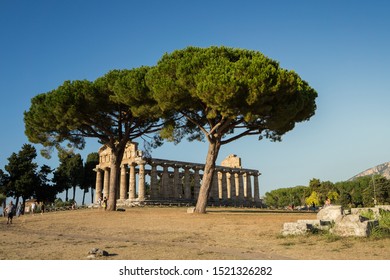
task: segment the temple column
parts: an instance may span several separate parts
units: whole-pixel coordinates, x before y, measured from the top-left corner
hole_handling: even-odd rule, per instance
[[[223,172],[221,171],[217,171],[217,178],[218,182],[217,180],[218,188],[218,197],[220,200],[223,196],[222,194],[223,192],[222,174]]]
[[[247,179],[246,177],[247,183],[247,199],[250,201],[252,201],[252,190],[251,177],[251,173],[247,173]]]
[[[127,195],[126,194],[127,189],[126,176],[126,165],[122,164],[121,166],[120,175],[120,188],[119,199],[124,200],[125,200]]]
[[[234,195],[235,202],[239,202],[238,201],[240,194],[240,182],[239,175],[236,171],[234,174],[235,192],[235,197]]]
[[[218,201],[218,183],[217,172],[215,171],[213,175],[212,181],[211,184],[210,198],[212,198],[215,202]]]
[[[104,197],[108,198],[109,192],[110,173],[110,169],[108,167],[104,169],[104,173],[103,190],[103,197]]]
[[[199,195],[200,185],[200,177],[199,170],[201,170],[197,167],[194,167],[194,198],[196,201]]]
[[[232,199],[233,195],[232,194],[232,177],[230,172],[227,172],[226,175],[226,183],[227,195],[227,199]]]
[[[177,198],[181,198],[182,196],[182,183],[181,183],[179,170],[180,166],[176,164],[174,166],[174,197]]]
[[[133,201],[135,199],[136,193],[136,176],[135,167],[135,163],[131,163],[129,166],[130,169],[129,174],[129,200]]]
[[[245,171],[242,175],[243,181],[243,195],[245,199],[248,197],[248,175]]]
[[[255,173],[254,176],[254,201],[256,202],[260,202],[260,198],[259,185],[258,176],[260,175],[259,173]]]
[[[243,202],[245,198],[244,197],[244,189],[243,178],[243,174],[244,173],[240,172],[239,177],[239,201],[242,202]]]
[[[163,166],[162,183],[162,192],[163,198],[169,198],[169,181],[168,166],[165,162]]]
[[[138,190],[138,200],[140,201],[144,201],[145,199],[145,161],[140,161],[138,162],[139,168],[139,173]]]
[[[102,190],[103,186],[102,177],[102,170],[100,168],[96,168],[96,178],[95,191],[96,189],[95,196],[95,202],[97,202],[102,196]]]
[[[169,199],[171,199],[175,198],[174,181],[174,174],[168,172],[169,179],[168,188],[168,195]]]
[[[151,190],[150,189],[151,195],[151,199],[155,199],[158,198],[158,194],[157,177],[157,167],[155,164],[151,164],[150,186]]]
[[[189,166],[185,166],[184,169],[184,195],[185,199],[191,199],[191,194],[190,177]]]
[[[226,203],[227,199],[227,187],[226,174],[227,174],[226,170],[224,170],[221,172],[222,178],[222,197],[221,195],[222,200]]]

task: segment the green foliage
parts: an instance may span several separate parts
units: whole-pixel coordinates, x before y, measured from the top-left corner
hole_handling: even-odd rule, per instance
[[[314,205],[318,206],[320,202],[319,201],[319,197],[317,192],[315,191],[313,191],[310,195],[310,196],[305,199],[305,203],[310,206],[314,204]]]
[[[363,211],[360,213],[360,217],[361,216],[368,219],[369,220],[373,220],[375,219],[375,215],[373,211],[370,209]]]
[[[95,186],[96,177],[96,173],[94,169],[99,162],[99,156],[97,152],[88,154],[86,161],[84,165],[84,175],[83,179],[82,186],[83,189],[94,188]]]
[[[58,192],[66,191],[73,187],[73,199],[75,199],[75,191],[77,186],[81,186],[83,182],[84,178],[84,168],[82,159],[80,154],[75,154],[71,151],[59,150],[59,156],[60,164],[54,173],[53,181],[55,184]],[[67,192],[66,194],[66,200],[68,200]]]
[[[389,198],[390,190],[390,181],[384,177],[380,176],[367,176],[363,177],[359,177],[352,181],[344,181],[335,183],[335,184],[328,181],[322,182],[318,179],[310,179],[309,186],[305,188],[310,191],[315,191],[317,196],[316,201],[316,205],[323,205],[326,199],[329,198],[332,204],[337,204],[341,205],[345,208],[368,207],[373,207],[376,199],[377,204],[386,205],[390,204]],[[289,205],[288,200],[291,195],[289,189],[292,190],[295,188],[289,188],[287,189],[279,189],[266,193],[265,202],[269,205],[275,207],[283,207]],[[310,193],[305,192],[303,200],[301,204],[308,198]]]
[[[295,123],[307,120],[314,114],[317,93],[293,71],[288,71],[279,67],[277,62],[256,51],[223,47],[213,47],[205,48],[189,47],[163,56],[154,68],[150,70],[146,76],[147,85],[151,88],[160,107],[166,112],[171,112],[175,115],[181,115],[187,119],[184,123],[179,117],[175,130],[185,130],[186,133],[177,133],[178,136],[186,135],[191,139],[198,139],[199,132],[203,132],[207,139],[220,138],[236,133],[236,129],[243,129],[243,132],[228,139],[224,139],[223,143],[227,143],[245,135],[257,135],[279,141],[282,134],[294,128]]]
[[[305,204],[305,199],[310,193],[310,188],[303,186],[298,186],[291,188],[283,188],[274,190],[266,193],[265,196],[264,202],[268,207],[279,208],[283,208],[289,205],[292,206],[299,206]]]
[[[107,144],[115,148],[115,143],[128,141],[150,132],[151,128],[159,116],[154,115],[157,111],[156,103],[147,89],[143,80],[148,68],[129,70],[113,70],[93,82],[84,80],[66,81],[56,89],[36,96],[32,99],[29,111],[24,112],[25,132],[31,142],[41,144],[45,147],[58,147],[62,143],[67,143],[73,147],[81,149],[85,146],[85,137],[91,137],[99,139],[101,143]]]
[[[0,204],[1,206],[4,202],[5,200],[6,202],[6,195],[2,193],[0,193]]]
[[[64,207],[69,207],[73,204],[74,200],[63,201],[61,198],[57,198],[54,202],[54,206],[59,208]]]
[[[4,168],[8,172],[8,176],[3,173],[3,181],[2,192],[7,196],[11,196],[17,199],[21,196],[24,200],[35,196],[39,201],[48,201],[53,200],[56,194],[56,190],[51,185],[48,178],[51,173],[51,169],[47,165],[43,165],[38,170],[38,166],[34,161],[37,155],[34,147],[29,144],[24,144],[21,150],[17,153],[13,153],[8,159],[8,163]]]
[[[369,219],[373,219],[377,218],[380,225],[372,229],[370,237],[375,239],[380,238],[389,238],[390,236],[390,211],[384,210],[385,209],[380,209],[379,213],[379,217],[380,218],[374,217],[373,213],[361,213],[361,216],[363,216]]]
[[[8,163],[5,168],[9,175],[8,183],[5,189],[7,197],[8,196],[28,198],[34,195],[34,190],[38,187],[39,181],[38,177],[37,172],[38,165],[33,161],[37,156],[35,148],[31,145],[27,144],[24,144],[21,150],[17,153],[13,153],[8,159]]]

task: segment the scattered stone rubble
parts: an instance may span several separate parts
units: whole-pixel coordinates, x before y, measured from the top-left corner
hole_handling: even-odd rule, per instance
[[[87,259],[94,259],[99,257],[103,257],[104,255],[104,257],[109,256],[109,253],[107,251],[99,249],[100,248],[92,248],[88,253]]]
[[[370,235],[373,228],[379,225],[378,219],[379,215],[379,209],[390,211],[390,206],[378,206],[374,208],[353,208],[350,212],[344,211],[342,207],[337,205],[335,206],[330,206],[322,208],[317,214],[317,219],[313,220],[299,220],[295,222],[284,223],[282,231],[282,236],[295,235],[301,235],[310,232],[314,232],[322,230],[329,230],[330,233],[340,236],[351,236],[366,237]],[[363,211],[367,211],[372,210],[375,214],[376,220],[368,220],[360,215]]]

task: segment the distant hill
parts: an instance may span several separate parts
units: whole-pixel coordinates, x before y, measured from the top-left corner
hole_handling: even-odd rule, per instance
[[[381,164],[374,167],[366,170],[356,175],[349,179],[349,181],[351,181],[359,177],[379,174],[387,178],[388,179],[390,179],[390,162],[386,162],[386,163]]]

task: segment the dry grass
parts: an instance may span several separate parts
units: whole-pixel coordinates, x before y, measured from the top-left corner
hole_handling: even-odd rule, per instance
[[[13,260],[77,260],[86,259],[91,248],[99,248],[106,251],[111,255],[102,258],[117,260],[179,260],[192,259],[196,260],[219,259],[267,259],[282,260],[287,259],[308,260],[312,259],[331,260],[352,260],[361,259],[384,260],[390,259],[390,239],[377,240],[369,238],[339,238],[328,235],[316,235],[289,237],[282,237],[280,233],[283,223],[304,219],[315,219],[315,213],[270,213],[252,209],[239,209],[209,208],[209,213],[205,215],[187,214],[185,208],[171,208],[145,207],[128,209],[124,212],[108,212],[90,209],[49,213],[23,216],[15,218],[13,225],[7,225],[4,218],[0,220],[0,259]]]

